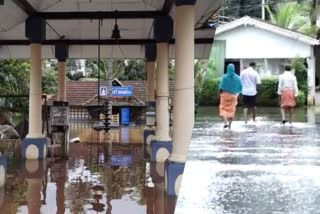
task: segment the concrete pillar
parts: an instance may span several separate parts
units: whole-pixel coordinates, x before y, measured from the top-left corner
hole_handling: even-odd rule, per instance
[[[66,101],[66,62],[59,61],[58,64],[58,101]]]
[[[154,35],[157,42],[157,57],[156,80],[156,135],[154,139],[151,143],[151,161],[164,162],[167,160],[172,150],[172,146],[171,139],[169,135],[170,131],[169,120],[170,120],[169,109],[169,43],[172,38],[173,30],[173,19],[169,16],[160,16],[155,19],[154,26]]]
[[[157,75],[156,82],[157,87],[156,94],[157,99],[156,108],[157,106],[156,113],[156,120],[157,122],[155,139],[158,141],[171,141],[169,134],[169,69],[168,71],[169,65],[169,43],[157,43],[158,57],[157,70],[156,77]]]
[[[146,62],[147,74],[147,102],[150,102],[155,101],[155,71],[156,65],[155,61],[148,61]]]
[[[29,106],[29,132],[27,136],[27,138],[43,138],[44,136],[42,133],[42,104],[41,100],[42,96],[42,80],[41,57],[41,44],[35,44],[35,43],[30,45],[31,51],[31,62],[30,79],[30,83]]]
[[[167,177],[166,181],[167,193],[170,195],[177,195],[179,191],[185,164],[191,140],[194,123],[194,107],[195,103],[194,98],[194,24],[195,14],[194,5],[197,0],[188,0],[184,1],[180,0],[176,0],[176,16],[175,33],[176,37],[175,48],[175,77],[174,96],[173,129],[173,150],[167,163],[166,172]]]
[[[29,132],[26,138],[23,142],[22,147],[22,159],[42,159],[46,157],[47,151],[47,140],[42,132],[42,81],[41,58],[41,42],[45,39],[45,35],[46,25],[45,21],[42,17],[34,16],[30,16],[26,21],[26,37],[30,39],[31,59],[30,80],[29,103]]]
[[[146,108],[146,125],[144,131],[144,144],[150,144],[152,139],[154,138],[155,132],[155,104],[156,106],[155,99],[155,81],[156,57],[157,55],[156,44],[152,43],[146,45],[145,50],[146,65],[147,81],[147,87]]]
[[[55,45],[55,57],[57,58],[58,62],[58,101],[66,101],[66,60],[67,60],[69,56],[68,47],[67,45],[63,43],[60,43]]]
[[[312,46],[310,50],[311,53],[309,58],[307,59],[308,63],[308,86],[309,90],[308,95],[308,105],[310,106],[314,106],[315,104],[315,94],[316,80],[315,82],[316,74],[316,60],[314,54],[314,49]]]
[[[176,30],[175,59],[176,57],[175,65],[176,69],[175,73],[174,94],[174,109],[173,130],[174,128],[173,137],[173,151],[170,157],[170,161],[182,162],[186,161],[190,142],[191,142],[192,131],[194,123],[194,5],[184,5],[176,7]]]

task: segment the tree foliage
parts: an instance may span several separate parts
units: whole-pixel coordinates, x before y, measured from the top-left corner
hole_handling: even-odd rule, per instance
[[[56,94],[58,89],[58,74],[57,61],[45,60],[42,63],[42,73],[43,71],[42,80],[42,92],[45,94]]]
[[[10,95],[10,97],[0,97],[0,106],[1,110],[13,112],[19,112],[26,113],[28,108],[28,97],[22,97],[22,95],[29,95],[29,79],[30,63],[25,60],[0,60],[0,87],[1,95]]]

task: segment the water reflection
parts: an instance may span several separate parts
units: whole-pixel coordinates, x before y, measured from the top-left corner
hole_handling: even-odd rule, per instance
[[[263,109],[264,113],[257,122],[246,125],[241,121],[236,121],[231,131],[223,129],[219,118],[214,116],[216,111],[205,109],[199,111],[195,129],[183,180],[177,204],[176,214],[202,213],[219,214],[242,213],[251,214],[286,213],[295,214],[306,213],[311,214],[320,213],[320,139],[320,127],[316,122],[316,116],[312,117],[312,111],[298,110],[295,123],[291,126],[280,126],[278,116],[278,109]]]
[[[81,131],[71,132],[76,137],[78,133],[82,142],[70,144],[70,154],[68,160],[50,158],[46,161],[27,161],[17,165],[11,164],[8,170],[8,179],[6,191],[0,192],[0,203],[3,194],[5,198],[0,213],[30,213],[34,214],[41,213],[96,213],[119,214],[125,213],[140,214],[169,214],[173,213],[176,198],[167,198],[164,187],[164,175],[156,179],[152,178],[152,167],[144,153],[145,149],[142,144],[142,127],[136,127],[113,130],[112,137],[103,133],[98,133],[87,128],[79,125]]]

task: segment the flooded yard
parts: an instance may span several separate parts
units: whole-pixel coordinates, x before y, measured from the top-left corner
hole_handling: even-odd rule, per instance
[[[288,214],[316,214],[320,212],[320,125],[313,122],[319,121],[317,115],[312,114],[305,109],[296,110],[295,121],[292,126],[281,126],[278,109],[259,108],[260,114],[256,123],[250,122],[246,126],[243,121],[236,121],[233,125],[232,130],[223,130],[220,118],[216,117],[216,109],[202,108],[198,113],[193,135],[193,140],[190,148],[189,155],[177,204],[176,213],[181,214],[197,213],[206,214]]]
[[[259,114],[256,123],[250,122],[245,126],[240,113],[231,130],[223,130],[223,125],[216,108],[200,108],[197,115],[191,146],[176,210],[177,214],[201,213],[220,214],[267,214],[272,213],[315,214],[320,213],[320,136],[319,116],[311,110],[297,109],[295,116],[293,126],[280,126],[279,109],[271,108],[259,108]],[[89,123],[74,123],[70,128],[70,138],[78,138],[79,143],[70,143],[70,154],[68,160],[63,160],[48,158],[46,162],[40,161],[30,161],[22,162],[12,157],[9,162],[6,186],[0,190],[0,213],[8,214],[15,213],[56,213],[60,214],[64,213],[153,214],[173,214],[176,198],[166,197],[165,188],[163,169],[163,165],[150,163],[147,147],[142,145],[143,127],[123,127],[111,130],[109,134],[93,131]]]

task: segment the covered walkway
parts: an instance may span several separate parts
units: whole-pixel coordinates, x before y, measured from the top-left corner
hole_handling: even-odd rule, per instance
[[[218,0],[209,1],[205,0],[134,0],[130,1],[114,0],[103,1],[99,0],[56,0],[16,0],[8,1],[0,1],[0,59],[30,59],[31,64],[30,75],[29,108],[29,132],[22,144],[22,171],[26,174],[29,194],[35,194],[36,198],[30,197],[27,202],[29,211],[33,213],[39,213],[41,206],[38,199],[42,183],[46,183],[45,177],[47,166],[48,138],[42,129],[42,108],[41,104],[42,88],[42,58],[56,58],[58,62],[58,73],[59,77],[57,105],[61,107],[64,113],[68,113],[68,104],[66,100],[66,61],[70,58],[105,58],[110,60],[117,59],[145,59],[148,88],[146,103],[147,107],[156,107],[156,122],[148,119],[144,133],[144,142],[151,151],[148,150],[152,162],[163,164],[156,171],[152,179],[160,182],[161,189],[169,195],[174,196],[178,194],[189,147],[194,123],[194,58],[208,58],[211,51],[215,30],[208,28],[207,21],[213,17],[218,17],[222,1]],[[169,124],[169,58],[175,58],[174,108],[173,135],[171,135]],[[7,162],[0,162],[0,187],[5,185]],[[62,116],[56,119],[62,128],[68,128],[68,117]],[[64,155],[68,155],[68,140],[62,143]],[[102,196],[95,194],[99,200]],[[107,106],[109,112],[110,102]]]

